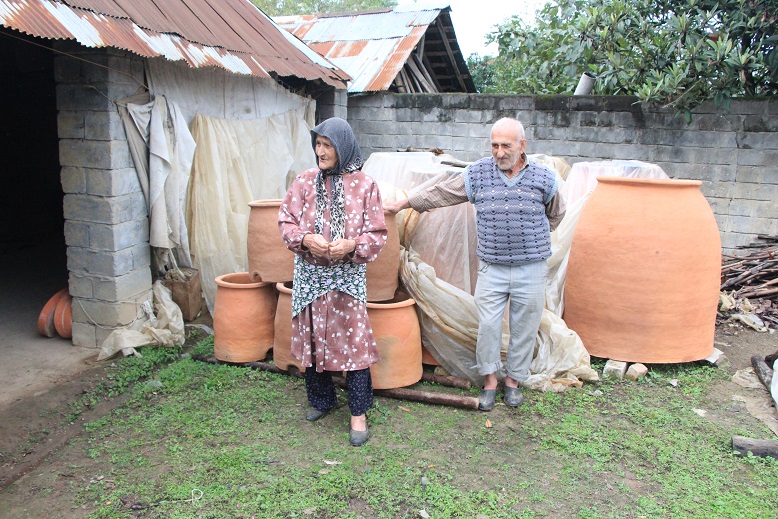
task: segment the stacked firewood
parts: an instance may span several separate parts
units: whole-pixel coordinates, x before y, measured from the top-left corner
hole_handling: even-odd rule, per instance
[[[738,311],[743,312],[743,302],[747,300],[747,307],[751,312],[759,317],[766,327],[778,328],[778,236],[769,236],[759,235],[760,242],[738,248],[752,251],[746,255],[725,255],[722,266],[720,290],[738,302],[736,307]],[[723,320],[725,316],[720,311],[719,320]]]

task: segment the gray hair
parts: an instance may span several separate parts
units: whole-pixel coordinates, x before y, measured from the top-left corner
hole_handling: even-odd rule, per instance
[[[513,127],[516,131],[518,136],[518,142],[525,138],[525,132],[523,124],[519,120],[512,118],[505,117],[498,120],[492,127],[492,131],[498,126],[509,126]]]

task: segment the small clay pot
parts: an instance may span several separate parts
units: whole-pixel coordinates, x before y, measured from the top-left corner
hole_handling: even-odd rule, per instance
[[[422,364],[436,366],[440,365],[438,361],[433,357],[431,353],[426,347],[422,346]]]
[[[419,322],[415,309],[415,300],[402,292],[397,292],[392,300],[380,303],[374,302],[367,302],[369,320],[377,343],[380,361],[370,366],[373,389],[389,389],[408,386],[420,381],[423,373],[421,335]]]
[[[720,236],[712,210],[699,189],[700,181],[613,178],[599,176],[597,185],[582,212],[572,241],[564,292],[564,320],[571,329],[577,332],[591,355],[620,361],[650,363],[679,363],[703,359],[713,354],[715,325],[719,294],[721,263]]]
[[[291,350],[292,306],[292,282],[277,283],[276,288],[279,294],[277,310],[275,316],[274,327],[275,333],[274,337],[273,356],[274,365],[284,370],[288,370],[291,365],[303,373],[305,369],[301,364],[299,360],[292,355]]]
[[[67,291],[58,300],[55,308],[53,321],[56,332],[60,337],[68,339],[72,338],[72,297]]]
[[[372,302],[387,301],[393,298],[398,287],[400,262],[400,244],[395,214],[385,214],[385,221],[388,232],[386,243],[375,260],[367,264],[366,280],[367,284],[367,301]]]
[[[250,209],[247,244],[248,254],[249,271],[252,281],[261,281],[273,283],[291,281],[293,277],[294,263],[294,253],[288,249],[281,236],[278,225],[278,213],[282,199],[268,199],[249,202]]]
[[[272,283],[253,282],[247,272],[221,275],[215,279],[217,287],[214,305],[213,323],[214,327],[214,355],[219,360],[236,363],[251,362],[264,359],[267,353],[273,347],[274,327],[274,319],[277,302]]]

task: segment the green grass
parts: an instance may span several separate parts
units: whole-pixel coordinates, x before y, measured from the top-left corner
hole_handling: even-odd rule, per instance
[[[771,459],[735,457],[729,441],[733,433],[760,437],[766,432],[752,420],[734,430],[695,414],[692,409],[706,406],[711,389],[727,377],[719,370],[697,365],[653,366],[649,376],[638,382],[599,383],[559,394],[526,392],[526,403],[515,410],[499,407],[490,414],[381,398],[368,416],[373,437],[362,449],[348,444],[348,409],[345,405],[317,423],[304,422],[305,392],[302,380],[245,368],[208,364],[181,357],[181,351],[143,349],[144,359],[120,361],[109,386],[117,391],[132,387],[130,400],[108,416],[86,425],[86,433],[69,447],[83,454],[86,484],[66,498],[95,518],[163,517],[168,518],[302,517],[333,518],[374,518],[418,517],[421,509],[434,518],[512,517],[647,518],[774,518],[778,509],[778,463]],[[198,344],[192,353],[211,354],[211,338]],[[144,383],[148,378],[161,382],[161,386]]]

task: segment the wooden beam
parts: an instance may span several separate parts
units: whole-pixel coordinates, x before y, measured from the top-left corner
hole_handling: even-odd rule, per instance
[[[445,47],[449,57],[453,69],[455,73],[462,92],[468,92],[461,72],[458,67],[445,30],[442,25],[439,18],[436,18],[435,25],[440,33]]]
[[[432,82],[428,80],[423,71],[416,62],[418,59],[415,54],[412,54],[410,58],[406,63],[406,65],[413,76],[419,83],[424,92],[433,93],[437,93],[437,90]]]
[[[422,60],[415,54],[410,57],[416,67],[423,76],[426,82],[429,87],[429,92],[434,93],[439,93],[440,90],[431,76],[429,71],[428,71],[422,62]]]

